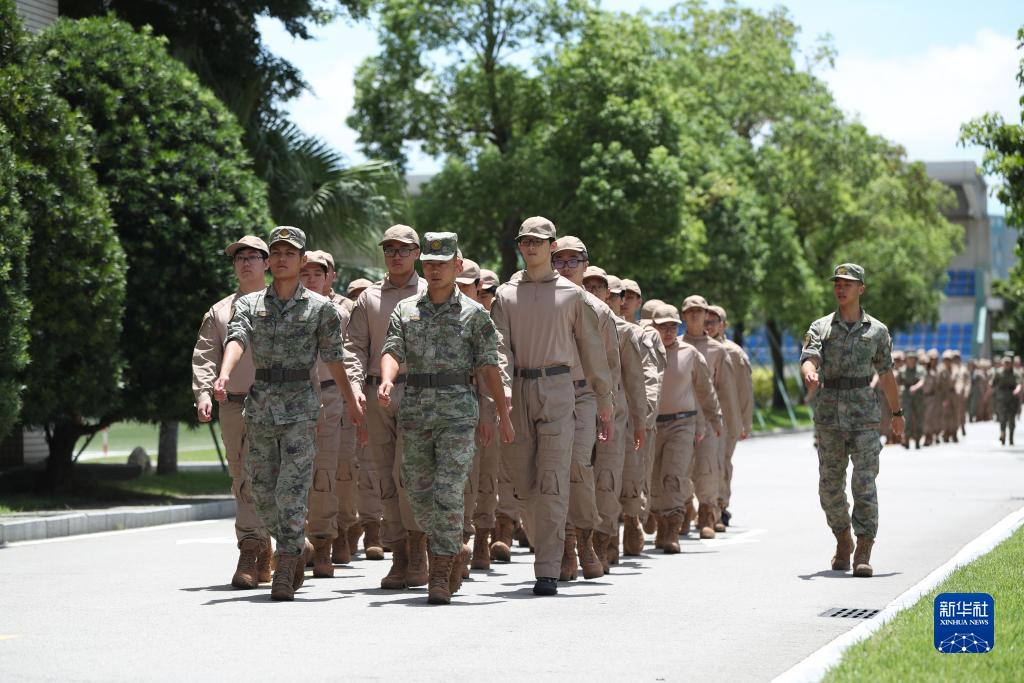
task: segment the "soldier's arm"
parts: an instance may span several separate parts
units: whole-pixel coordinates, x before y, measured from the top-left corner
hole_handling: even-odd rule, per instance
[[[648,337],[643,340],[645,351],[643,358],[644,382],[647,401],[647,409],[646,426],[648,430],[655,428],[657,415],[661,392],[663,375],[662,370],[656,357],[659,352],[653,340]]]
[[[212,310],[204,316],[193,351],[192,362],[192,387],[196,402],[198,420],[207,423],[211,418],[213,394],[213,385],[217,378],[223,354],[223,343]]]
[[[346,333],[345,348],[346,352],[345,363],[348,378],[354,393],[358,396],[362,395],[362,388],[369,365],[369,326],[367,310],[367,294],[364,290],[358,299],[351,312]]]
[[[234,302],[231,321],[228,326],[228,333],[218,378],[214,385],[214,398],[219,401],[227,400],[225,385],[245,350],[251,343],[253,331],[252,316],[245,298],[240,298]]]
[[[716,434],[720,436],[722,432],[722,413],[720,403],[712,382],[709,366],[701,354],[697,353],[692,372],[695,393],[700,409],[710,425],[715,430]]]
[[[736,423],[740,418],[740,412],[735,371],[732,359],[723,345],[722,349],[721,380],[716,386],[722,389],[716,389],[724,416],[727,423],[732,423],[730,428],[742,427]]]
[[[623,388],[626,397],[627,407],[634,429],[634,443],[645,432],[647,416],[647,399],[643,363],[638,330],[626,327],[623,332],[624,342],[621,348],[621,368]]]
[[[490,313],[491,318],[499,336],[498,343],[499,365],[504,376],[510,377],[514,374],[515,366],[515,358],[511,342],[511,334],[509,321],[503,306],[499,287],[498,294],[494,299]]]
[[[605,415],[610,417],[613,406],[613,388],[603,340],[599,328],[597,315],[585,301],[581,293],[576,299],[577,307],[573,325],[574,336],[585,375],[597,395],[599,410],[603,410]]]
[[[739,365],[737,375],[737,383],[741,412],[743,435],[748,435],[752,432],[753,409],[753,393],[752,370],[748,355],[741,349],[739,355]]]
[[[805,336],[800,359],[803,378],[809,394],[816,390],[819,382],[818,369],[821,364],[821,336],[816,325],[812,323]]]
[[[511,381],[503,366],[500,350],[500,335],[491,316],[482,311],[473,317],[471,323],[470,343],[473,356],[473,366],[477,379],[480,397],[481,417],[489,417],[495,416],[493,402],[497,396],[507,403],[511,396]],[[481,370],[491,365],[497,369],[501,390],[498,394],[493,394],[490,384]]]

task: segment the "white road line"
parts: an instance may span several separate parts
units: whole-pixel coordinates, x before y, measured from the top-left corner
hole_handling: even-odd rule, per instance
[[[106,531],[86,534],[78,534],[53,538],[25,541],[9,542],[2,547],[10,548],[42,544],[55,543],[82,540],[87,540],[104,537],[136,533],[148,532],[199,525],[212,524],[224,520],[210,519],[168,524],[156,525],[131,529]]]
[[[990,551],[1024,524],[1024,506],[1004,518],[988,530],[967,544],[954,556],[890,603],[875,617],[862,623],[838,637],[774,679],[778,683],[791,683],[820,681],[830,667],[838,663],[846,649],[868,637],[903,610],[912,606],[924,595],[932,590],[955,570]]]
[[[176,541],[176,545],[195,544],[225,544],[236,545],[238,542],[236,538],[232,536],[233,537],[216,537],[193,539],[180,539]]]

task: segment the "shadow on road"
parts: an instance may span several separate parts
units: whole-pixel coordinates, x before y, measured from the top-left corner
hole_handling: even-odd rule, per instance
[[[797,575],[801,580],[809,581],[818,578],[847,579],[861,579],[861,577],[855,577],[850,570],[824,570],[811,574]],[[872,578],[882,578],[894,576],[902,574],[902,572],[890,572],[888,573],[875,573]]]
[[[436,607],[436,605],[432,605],[427,602],[426,596],[421,594],[417,596],[386,601],[374,601],[369,603],[369,607],[399,606],[412,607]],[[449,606],[456,607],[473,607],[497,604],[504,602],[503,600],[496,600],[480,602],[464,602],[460,600],[460,596],[457,594],[452,597],[452,601]]]
[[[268,604],[278,602],[271,599],[269,589],[258,593],[233,598],[229,598],[210,600],[203,604],[203,606],[209,606],[242,602],[259,603],[264,603]],[[300,592],[295,594],[294,602],[324,602],[347,598],[352,596],[343,596],[319,598],[310,598],[304,597]]]

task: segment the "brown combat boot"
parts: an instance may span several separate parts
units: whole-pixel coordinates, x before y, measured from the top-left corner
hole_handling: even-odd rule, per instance
[[[344,529],[339,529],[337,537],[333,540],[332,544],[331,561],[335,564],[349,564],[352,558],[348,536],[348,528]]]
[[[688,536],[691,530],[691,525],[697,518],[697,513],[692,498],[686,503],[681,523],[679,535]]]
[[[313,543],[314,550],[313,559],[313,576],[317,578],[333,578],[334,574],[334,567],[331,560],[332,546],[332,540],[328,538],[316,537]]]
[[[511,548],[513,541],[513,537],[514,521],[506,515],[499,513],[496,517],[496,525],[493,536],[493,541],[490,546],[490,555],[492,560],[502,562],[509,562],[511,559]]]
[[[658,529],[658,524],[657,515],[650,511],[648,511],[647,517],[643,523],[643,530],[645,534],[656,534]]]
[[[649,518],[653,518],[656,520],[655,524],[656,532],[654,545],[656,549],[663,550],[665,545],[666,537],[667,523],[661,515],[651,512]]]
[[[601,564],[603,573],[606,574],[610,573],[610,564],[608,557],[611,536],[607,534],[598,531],[594,531],[592,535],[592,542],[596,558]]]
[[[665,534],[662,549],[665,554],[678,554],[681,550],[679,542],[679,533],[684,517],[684,512],[676,512],[669,515],[661,516],[659,520],[659,527],[665,526]]]
[[[514,537],[520,548],[529,548],[532,552],[532,547],[525,527],[520,520],[514,524]]]
[[[257,574],[259,583],[268,583],[272,581],[272,561],[274,557],[270,538],[261,539],[257,557]]]
[[[604,574],[602,563],[596,554],[592,543],[593,529],[584,529],[576,528],[577,550],[579,558],[579,563],[585,579],[592,579],[601,578]]]
[[[452,596],[460,589],[464,578],[462,569],[467,566],[470,554],[468,547],[464,544],[460,553],[452,558],[452,564],[449,570],[449,591]]]
[[[376,520],[369,520],[363,524],[365,535],[363,541],[366,560],[384,560],[384,551],[380,536],[380,531],[381,523]]]
[[[643,551],[645,541],[642,527],[638,517],[626,515],[624,519],[623,544],[623,554],[627,556],[639,556]]]
[[[490,570],[490,552],[488,540],[491,529],[477,528],[474,538],[471,567],[477,570]]]
[[[408,567],[406,573],[406,583],[408,587],[414,587],[426,585],[429,580],[427,546],[427,538],[424,532],[416,531],[408,531],[409,556]]]
[[[303,551],[299,555],[294,569],[295,573],[293,579],[293,587],[296,591],[303,585],[305,577],[305,569],[312,564],[312,559],[314,555],[314,546],[305,538]],[[279,558],[282,556],[279,552]]]
[[[714,529],[716,533],[726,533],[727,528],[723,521],[719,517],[714,523]]]
[[[850,526],[840,531],[833,530],[837,543],[835,553],[831,562],[831,569],[841,571],[849,570],[851,566],[850,561],[850,557],[854,550],[854,544]]]
[[[712,509],[705,505],[699,505],[697,517],[698,520],[697,525],[699,529],[699,535],[701,539],[715,539],[714,517],[714,513]]]
[[[873,545],[873,539],[865,536],[858,536],[856,548],[853,563],[854,569],[853,574],[857,577],[869,577],[873,576],[873,569],[870,563],[870,558]]]
[[[258,587],[258,555],[260,548],[260,539],[246,538],[239,542],[239,556],[235,572],[230,582],[233,587],[243,589],[254,589]]]
[[[430,569],[428,585],[428,596],[427,603],[432,604],[450,604],[452,593],[449,586],[451,573],[455,558],[451,556],[431,554],[429,559]]]
[[[349,526],[346,532],[346,539],[348,544],[350,557],[354,557],[358,552],[358,542],[363,533],[363,525],[359,521]]]
[[[463,537],[462,552],[458,558],[462,560],[461,567],[461,575],[463,579],[470,578],[471,569],[470,562],[472,552],[468,544],[471,534],[468,532],[463,532]]]
[[[304,571],[301,554],[278,554],[277,566],[272,579],[271,596],[272,600],[290,601],[294,599],[294,593],[296,589],[294,585],[296,573]]]
[[[615,565],[619,564],[619,539],[618,528],[611,536],[606,555],[610,565]]]
[[[381,588],[391,590],[401,590],[407,587],[406,577],[409,563],[408,545],[407,541],[401,541],[394,544],[392,550],[392,564],[387,575],[381,581]]]
[[[576,538],[574,530],[566,530],[563,549],[563,554],[558,581],[572,581],[576,579],[576,574],[578,567],[576,549]]]

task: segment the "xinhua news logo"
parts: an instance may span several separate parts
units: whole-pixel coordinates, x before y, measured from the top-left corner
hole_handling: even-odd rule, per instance
[[[936,597],[934,603],[934,646],[938,652],[946,654],[973,654],[990,652],[994,646],[994,599],[988,593],[943,593]]]

